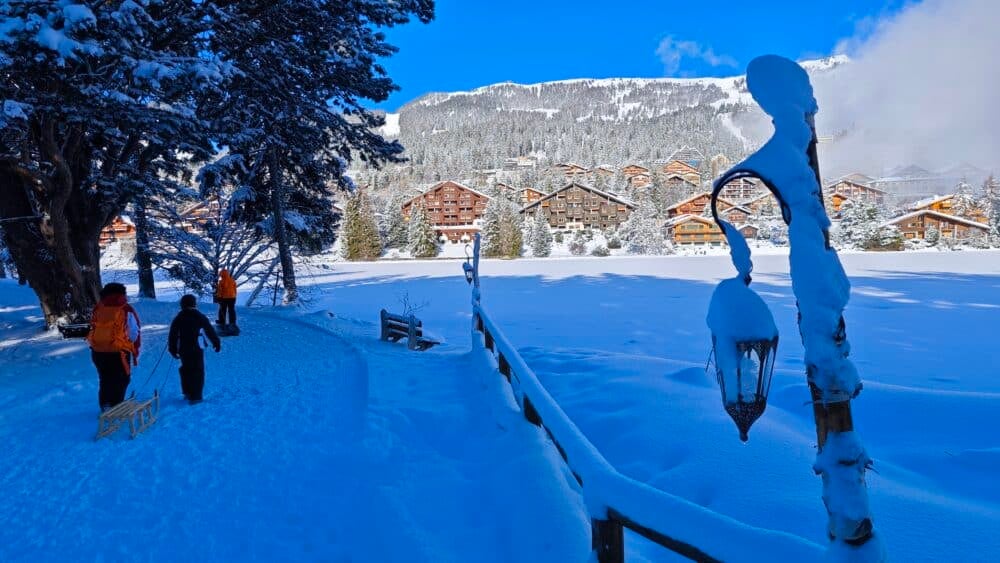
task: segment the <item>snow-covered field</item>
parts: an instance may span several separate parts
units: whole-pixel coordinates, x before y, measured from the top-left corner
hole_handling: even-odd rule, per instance
[[[457,260],[314,264],[303,279],[307,304],[296,310],[247,312],[242,337],[225,340],[222,354],[209,356],[206,403],[193,407],[179,405],[176,374],[169,373],[162,420],[135,442],[117,438],[94,443],[96,379],[82,345],[35,333],[39,313],[28,290],[0,281],[0,435],[7,451],[0,461],[0,560],[131,559],[288,559],[351,561],[586,561],[591,543],[585,514],[553,448],[499,398],[500,381],[470,349],[469,291]],[[821,544],[826,538],[819,479],[812,474],[815,441],[785,256],[757,256],[753,286],[772,307],[782,336],[770,407],[742,445],[704,368],[711,344],[704,320],[714,283],[733,274],[727,256],[482,261],[483,303],[572,419],[615,466],[625,474],[752,525],[791,532]],[[999,440],[990,425],[1000,408],[1000,350],[991,340],[1000,319],[1000,252],[910,252],[844,254],[853,289],[846,316],[853,357],[866,383],[855,405],[855,423],[877,466],[868,479],[876,525],[893,559],[901,561],[993,560],[1000,556]],[[401,310],[404,300],[444,344],[422,354],[377,341],[378,309]],[[150,341],[137,380],[154,364],[174,304],[140,303]],[[630,560],[669,560],[659,548],[641,544]]]

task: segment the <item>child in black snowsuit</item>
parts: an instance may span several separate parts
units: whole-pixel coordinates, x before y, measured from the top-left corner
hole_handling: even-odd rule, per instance
[[[195,296],[189,294],[182,297],[180,303],[182,309],[172,322],[169,333],[168,342],[169,351],[172,356],[181,360],[180,373],[182,392],[191,405],[201,401],[204,384],[204,358],[203,343],[206,336],[217,353],[221,350],[221,342],[209,319],[198,310]]]

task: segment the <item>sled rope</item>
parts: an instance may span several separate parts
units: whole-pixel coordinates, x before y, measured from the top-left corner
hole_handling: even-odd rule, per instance
[[[130,398],[134,398],[137,390],[144,391],[147,387],[154,374],[155,374],[166,352],[168,346],[165,345],[153,367],[148,374],[145,380],[141,386],[137,387],[134,386],[130,395]]]

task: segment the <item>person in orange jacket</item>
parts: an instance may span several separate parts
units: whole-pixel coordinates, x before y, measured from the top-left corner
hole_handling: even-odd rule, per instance
[[[100,292],[100,300],[93,311],[87,340],[92,352],[92,360],[98,372],[99,378],[99,407],[104,411],[124,401],[126,391],[130,382],[131,367],[138,364],[137,359],[141,345],[141,335],[139,318],[134,308],[128,304],[125,285],[113,282],[104,286]]]
[[[227,323],[227,312],[229,323],[235,327],[237,319],[235,307],[237,292],[237,287],[236,282],[227,269],[222,269],[215,294],[215,298],[219,305],[219,310],[217,324],[225,326]]]

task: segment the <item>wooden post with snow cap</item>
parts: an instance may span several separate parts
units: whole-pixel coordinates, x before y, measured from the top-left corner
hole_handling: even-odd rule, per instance
[[[864,475],[872,463],[853,427],[850,401],[861,392],[861,380],[852,362],[848,359],[849,347],[843,313],[849,297],[850,284],[829,238],[830,222],[824,207],[816,146],[814,116],[818,109],[808,75],[798,64],[782,57],[768,55],[753,60],[747,68],[747,85],[753,98],[772,119],[775,132],[766,144],[715,182],[714,195],[732,180],[749,177],[759,178],[777,199],[789,231],[790,257],[790,275],[798,309],[798,320],[815,420],[818,450],[814,471],[822,477],[824,502],[829,516],[828,529],[833,555],[861,561],[879,561],[885,558],[884,548],[875,534]]]

